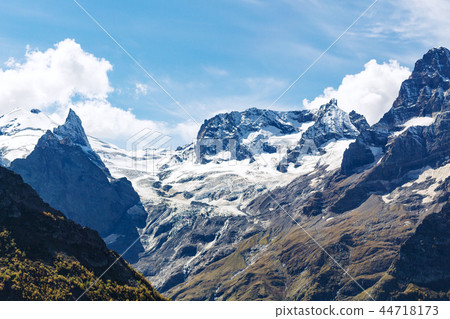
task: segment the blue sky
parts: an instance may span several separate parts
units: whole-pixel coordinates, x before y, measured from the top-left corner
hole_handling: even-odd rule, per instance
[[[13,56],[17,64],[25,63],[25,49],[44,52],[65,39],[73,39],[86,52],[109,61],[113,69],[106,71],[111,89],[106,99],[111,106],[130,111],[137,120],[152,121],[176,134],[184,135],[183,127],[192,134],[203,120],[220,111],[241,110],[252,106],[264,108],[271,104],[373,1],[290,0],[268,1],[261,0],[163,1],[78,0],[80,4],[134,56],[189,113],[189,117],[131,61],[127,55],[71,0],[41,0],[31,1],[17,0],[0,2],[0,62],[4,63]],[[414,62],[433,46],[450,46],[448,35],[450,6],[444,1],[393,1],[380,0],[290,91],[274,105],[274,109],[294,109],[302,107],[304,99],[313,100],[328,87],[338,88],[345,76],[362,72],[367,62],[374,59],[381,64],[395,58],[400,65],[412,69]],[[126,129],[121,136],[108,136],[108,129],[104,133],[91,129],[101,137],[121,144],[127,133]],[[188,140],[178,136],[173,139],[179,144]],[[56,113],[57,105],[48,111]],[[11,65],[1,67],[5,71]]]

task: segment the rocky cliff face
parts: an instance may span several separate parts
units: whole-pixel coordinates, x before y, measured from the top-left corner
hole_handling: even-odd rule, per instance
[[[395,261],[386,274],[372,290],[372,294],[378,299],[385,300],[450,300],[450,274],[448,270],[450,262],[450,239],[448,234],[450,233],[450,201],[441,209],[441,211],[427,216],[422,223],[417,228],[415,234],[408,239],[402,246],[398,256]]]
[[[416,62],[413,72],[408,80],[404,81],[401,87],[398,97],[394,103],[392,108],[384,115],[377,126],[393,127],[401,125],[411,118],[431,116],[437,112],[444,112],[448,107],[449,98],[447,93],[450,87],[450,51],[445,48],[442,47],[429,50],[422,58]]]
[[[77,300],[95,280],[99,279],[95,285],[83,296],[81,300],[160,300],[164,299],[142,276],[136,272],[116,253],[109,250],[97,232],[73,222],[44,202],[28,184],[24,183],[21,177],[4,168],[0,168],[0,300]],[[98,277],[105,272],[104,277]]]
[[[122,253],[139,237],[136,227],[144,227],[146,215],[139,197],[128,180],[124,178],[118,179],[112,178],[108,170],[99,157],[91,148],[79,118],[74,112],[70,111],[65,123],[52,131],[47,131],[39,140],[33,152],[24,159],[18,159],[12,162],[11,169],[22,176],[25,181],[33,187],[44,200],[54,207],[64,212],[67,217],[73,220],[98,231],[107,242],[110,248]],[[138,253],[143,249],[138,241],[128,252],[124,257],[131,261],[135,261]]]

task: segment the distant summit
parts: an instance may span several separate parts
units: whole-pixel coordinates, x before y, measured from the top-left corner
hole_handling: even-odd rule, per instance
[[[358,128],[353,123],[348,113],[339,108],[336,99],[331,99],[328,103],[321,106],[316,114],[316,120],[313,126],[312,126],[303,134],[302,139],[304,141],[310,139],[314,141],[316,147],[320,147],[325,143],[333,139],[337,140],[344,138],[353,139],[360,134],[359,133]]]

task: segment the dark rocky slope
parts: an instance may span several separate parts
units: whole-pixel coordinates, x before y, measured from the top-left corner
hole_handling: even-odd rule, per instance
[[[402,246],[398,257],[387,273],[373,289],[372,293],[377,299],[384,300],[450,300],[450,236],[450,202],[447,203],[440,212],[428,215],[417,229],[414,235],[409,238]]]
[[[92,288],[83,296],[81,300],[163,300],[164,298],[148,283],[144,277],[135,271],[116,253],[108,249],[96,231],[81,226],[66,218],[62,213],[43,202],[36,192],[17,175],[9,170],[0,167],[0,300],[76,300],[93,283]],[[101,274],[111,266],[110,269],[94,284]]]

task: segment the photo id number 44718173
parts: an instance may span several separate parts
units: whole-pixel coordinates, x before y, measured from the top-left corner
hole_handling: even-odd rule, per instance
[[[383,306],[379,309],[379,313],[386,316],[393,315],[397,316],[401,315],[408,316],[438,316],[439,312],[438,306],[425,306],[421,305],[417,306],[411,305],[405,305],[401,306],[391,306],[387,307]]]

